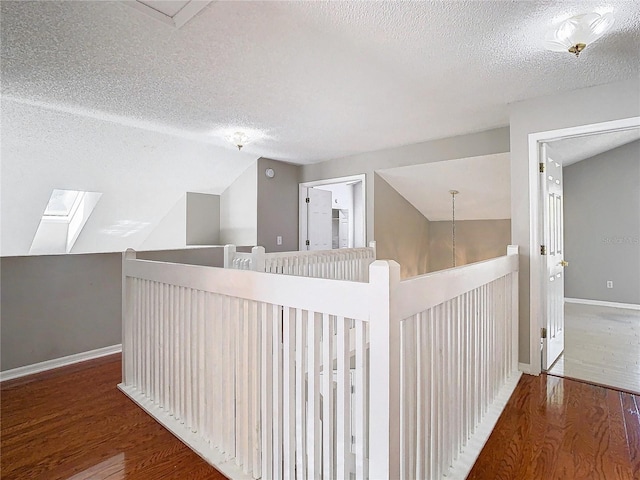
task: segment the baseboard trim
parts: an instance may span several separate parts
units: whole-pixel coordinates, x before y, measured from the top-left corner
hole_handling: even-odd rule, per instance
[[[523,373],[531,375],[531,368],[530,364],[526,363],[518,363],[518,370]]]
[[[49,370],[85,361],[94,359],[113,354],[118,353],[122,351],[122,345],[118,344],[89,351],[71,355],[38,363],[12,369],[6,371],[0,372],[0,382],[38,373]]]
[[[622,303],[605,301],[585,299],[573,298],[565,298],[565,303],[572,303],[589,305],[602,306],[608,307],[629,309],[636,310],[640,310],[640,304]]]

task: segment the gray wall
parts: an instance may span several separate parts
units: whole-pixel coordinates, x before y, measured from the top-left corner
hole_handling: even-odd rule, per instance
[[[381,177],[375,173],[375,225],[376,253],[378,259],[388,259],[397,261],[401,267],[401,277],[405,278],[420,275],[428,272],[429,259],[428,255],[429,245],[430,223],[422,214]]]
[[[224,251],[222,247],[201,247],[201,248],[167,250],[158,250],[141,252],[137,252],[137,258],[147,260],[198,265],[205,266],[222,267],[224,262]],[[237,251],[250,251],[251,247],[237,247]]]
[[[1,305],[0,338],[0,370],[7,370],[121,343],[121,276],[122,254],[117,253],[1,257],[0,262]],[[223,247],[214,247],[142,252],[138,252],[137,257],[142,259],[213,266],[223,266]],[[238,251],[250,251],[250,247],[239,247]]]
[[[298,214],[300,166],[285,163],[260,157],[258,161],[257,174],[257,245],[263,246],[267,252],[290,251],[298,251]],[[275,176],[269,179],[265,174],[266,168],[272,168],[275,172]],[[283,245],[276,245],[276,236],[282,236]]]
[[[470,220],[456,221],[456,262],[457,266],[498,257],[506,255],[507,247],[510,243],[511,233],[511,222],[508,218],[503,220]],[[452,226],[450,221],[431,221],[429,237],[429,271],[441,270],[452,267]]]
[[[217,195],[187,192],[186,197],[186,245],[215,245],[220,244],[220,196]]]
[[[573,298],[640,304],[640,140],[563,168],[564,182],[565,258],[571,263],[565,270],[565,296]],[[606,280],[613,280],[614,289],[606,288]]]
[[[529,134],[632,117],[640,116],[640,80],[636,78],[631,80],[572,91],[546,97],[528,100],[511,105],[510,114],[512,243],[520,246],[519,294],[520,321],[519,328],[519,362],[530,364],[530,256],[531,242],[529,188],[530,167],[535,171],[535,166],[530,166],[529,161],[528,138]]]
[[[503,127],[482,132],[435,140],[378,151],[361,154],[302,166],[301,182],[306,182],[340,177],[358,174],[366,174],[366,199],[367,240],[377,240],[374,236],[374,188],[375,184],[374,175],[375,170],[412,165],[491,154],[509,152],[509,127]]]
[[[7,257],[0,258],[2,319],[0,329],[1,371],[121,343],[121,254],[117,253]]]

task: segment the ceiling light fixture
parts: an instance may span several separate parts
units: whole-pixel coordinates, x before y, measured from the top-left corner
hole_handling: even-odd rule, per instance
[[[239,131],[234,132],[229,138],[230,141],[236,146],[237,146],[238,150],[241,150],[244,145],[248,143],[250,139],[249,139],[248,135],[243,132]]]
[[[546,36],[545,46],[548,50],[560,52],[569,52],[574,54],[577,58],[585,47],[598,39],[610,29],[614,22],[614,16],[610,13],[606,13],[602,15],[595,13],[588,13],[575,16],[564,21]]]
[[[450,190],[449,192],[452,197],[452,261],[453,267],[456,267],[456,247],[455,224],[455,196],[460,192],[457,190]]]

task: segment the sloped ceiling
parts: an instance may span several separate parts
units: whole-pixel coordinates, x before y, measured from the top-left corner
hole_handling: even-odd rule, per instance
[[[105,194],[85,228],[95,232],[77,240],[87,248],[105,248],[99,234],[122,222],[157,223],[187,190],[217,193],[225,188],[254,160],[261,156],[302,164],[508,125],[509,102],[636,77],[640,72],[640,2],[543,1],[466,1],[428,2],[212,2],[178,28],[131,7],[127,2],[1,1],[2,147],[2,255],[26,252],[51,189],[99,190]],[[547,30],[567,16],[599,8],[613,9],[617,19],[612,33],[587,48],[578,59],[568,54],[546,52],[540,44]],[[264,135],[238,151],[222,137],[238,128],[259,130]],[[140,231],[108,247],[132,246],[146,234]]]
[[[510,154],[499,154],[475,157],[381,170],[377,172],[383,178],[430,221],[452,220],[452,196],[449,190],[458,190],[455,198],[456,220],[466,220],[511,219],[510,187]]]

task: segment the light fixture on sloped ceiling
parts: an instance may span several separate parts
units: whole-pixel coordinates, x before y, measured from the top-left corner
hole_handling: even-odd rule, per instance
[[[590,44],[597,40],[609,30],[615,21],[612,13],[606,13],[601,15],[597,13],[588,13],[574,16],[565,20],[547,35],[545,42],[545,47],[549,50],[559,52],[569,52],[574,54],[577,58],[583,50]]]
[[[250,140],[249,136],[245,133],[241,131],[236,131],[231,135],[227,138],[236,146],[237,146],[238,150],[241,150],[243,146],[249,142]]]

